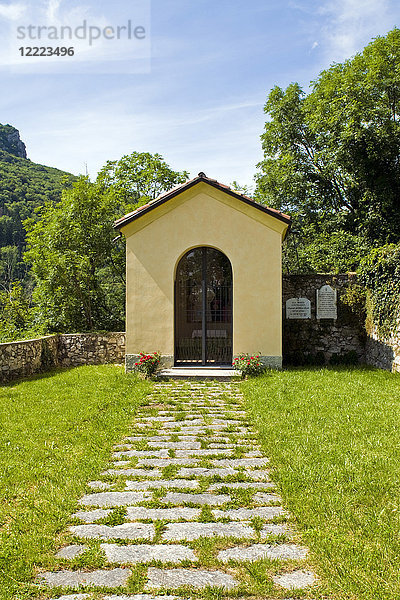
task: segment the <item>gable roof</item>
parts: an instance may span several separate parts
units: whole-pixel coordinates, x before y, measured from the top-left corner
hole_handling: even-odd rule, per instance
[[[267,207],[256,202],[251,198],[245,195],[237,193],[228,186],[220,183],[217,180],[209,178],[201,171],[197,177],[175,187],[159,196],[155,199],[120,218],[114,222],[114,228],[118,230],[123,227],[171,199],[201,182],[209,185],[269,215],[287,224],[290,229],[291,217],[275,209]]]

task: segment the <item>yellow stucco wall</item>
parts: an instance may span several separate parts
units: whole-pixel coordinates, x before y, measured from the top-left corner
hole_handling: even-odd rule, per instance
[[[286,224],[204,183],[200,183],[122,228],[122,233],[126,236],[127,258],[127,268],[126,355],[137,355],[140,351],[149,352],[160,351],[163,356],[174,356],[174,285],[175,269],[180,258],[190,249],[197,246],[211,246],[223,252],[231,261],[233,272],[233,355],[243,352],[260,352],[264,356],[278,357],[282,355],[281,338],[282,317],[281,300],[281,243]]]

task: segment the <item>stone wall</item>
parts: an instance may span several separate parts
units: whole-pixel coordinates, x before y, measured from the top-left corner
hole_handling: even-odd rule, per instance
[[[59,349],[58,354],[60,366],[76,366],[86,364],[93,364],[114,363],[123,364],[125,359],[125,332],[112,332],[101,334],[65,334],[59,336]]]
[[[58,336],[48,336],[38,339],[19,341],[0,344],[0,381],[8,381],[13,379],[25,377],[58,365]]]
[[[70,367],[85,364],[95,364],[114,363],[123,364],[125,355],[125,332],[115,332],[101,334],[69,334],[49,336],[37,339],[12,342],[0,344],[0,381],[6,382],[48,370],[54,367]]]
[[[359,362],[365,362],[365,352],[366,336],[364,324],[360,318],[353,314],[347,306],[341,302],[341,296],[349,285],[356,282],[356,276],[352,274],[332,275],[287,275],[283,277],[283,356],[284,364],[320,360],[328,363],[335,354],[343,358],[351,352],[357,356]],[[337,320],[329,319],[316,320],[316,290],[327,284],[337,290]],[[286,319],[286,301],[290,298],[308,298],[311,303],[311,319]]]
[[[396,372],[400,372],[400,321],[399,319],[397,330],[391,337],[390,339],[380,339],[376,331],[369,333],[366,344],[366,363],[372,366]]]

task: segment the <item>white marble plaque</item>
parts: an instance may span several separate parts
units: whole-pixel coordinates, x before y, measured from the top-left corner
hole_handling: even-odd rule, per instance
[[[317,319],[337,319],[337,291],[328,285],[323,285],[317,292]]]
[[[291,298],[286,301],[286,319],[307,319],[311,318],[311,303],[309,299],[300,297],[302,298]]]

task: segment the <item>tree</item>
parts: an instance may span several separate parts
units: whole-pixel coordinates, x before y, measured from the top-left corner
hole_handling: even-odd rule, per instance
[[[60,202],[48,202],[38,213],[38,218],[25,221],[28,248],[24,258],[31,264],[36,283],[33,297],[36,307],[36,322],[44,325],[47,331],[61,331],[120,330],[124,328],[125,268],[125,246],[113,243],[116,233],[112,223],[125,213],[185,178],[187,174],[172,171],[159,155],[133,153],[117,162],[109,163],[101,170],[95,183],[91,183],[87,177],[80,177],[71,188],[64,191]]]
[[[73,185],[72,189],[63,191],[61,202],[48,202],[39,212],[39,219],[36,223],[33,219],[24,222],[27,232],[27,251],[24,258],[31,264],[36,283],[33,298],[36,305],[36,318],[50,331],[89,331],[96,328],[100,329],[119,328],[123,322],[122,314],[112,309],[101,272],[107,267],[109,272],[116,249],[112,242],[115,233],[112,226],[116,211],[116,201],[112,193],[101,192],[96,184],[91,183],[88,178],[82,176]],[[115,295],[121,295],[121,285],[114,276]]]
[[[137,206],[155,198],[163,192],[187,180],[189,175],[187,171],[179,172],[173,171],[159,154],[133,152],[132,154],[123,156],[119,161],[108,161],[98,174],[97,182],[101,189],[113,190],[119,199],[122,205],[131,206]]]
[[[264,110],[269,116],[262,139],[264,159],[259,165],[256,195],[257,199],[292,214],[294,221],[306,229],[306,234],[312,236],[317,232],[330,232],[342,230],[365,237],[372,243],[397,242],[400,237],[400,123],[400,29],[395,29],[383,37],[378,37],[359,54],[343,63],[334,65],[321,73],[312,84],[311,92],[307,95],[296,82],[284,90],[276,86],[270,93]]]

